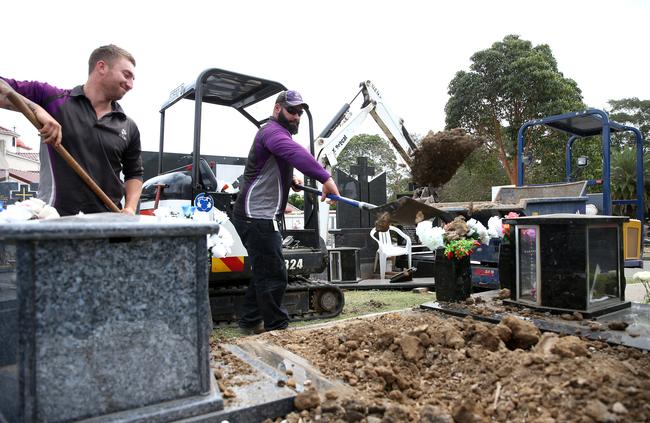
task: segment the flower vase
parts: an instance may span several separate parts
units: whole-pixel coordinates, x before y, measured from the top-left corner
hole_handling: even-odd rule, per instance
[[[434,273],[436,297],[438,301],[455,302],[463,301],[469,297],[471,293],[471,271],[470,256],[465,256],[460,259],[454,258],[448,259],[444,254],[444,248],[440,248],[436,253],[435,271]]]
[[[513,292],[516,274],[515,275],[516,270],[515,255],[513,244],[506,240],[503,240],[499,247],[499,258],[498,267],[500,287],[502,289],[508,289]]]

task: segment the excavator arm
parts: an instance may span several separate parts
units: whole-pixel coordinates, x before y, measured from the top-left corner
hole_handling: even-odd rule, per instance
[[[364,100],[360,110],[354,116],[350,111],[350,103],[345,104],[316,140],[316,157],[326,168],[330,169],[337,165],[337,158],[348,143],[360,124],[370,115],[382,130],[395,150],[410,169],[412,161],[412,155],[417,147],[404,127],[402,119],[396,117],[385,104],[379,92],[371,81],[365,81],[360,84],[360,90],[352,101],[354,101],[359,94],[363,94]]]
[[[414,152],[417,147],[404,127],[402,119],[396,117],[385,104],[377,88],[369,81],[365,81],[360,84],[360,89],[350,103],[346,103],[328,124],[315,141],[315,157],[330,173],[338,162],[338,157],[347,145],[359,126],[370,115],[382,130],[395,150],[409,169],[411,168]],[[326,240],[329,205],[320,201],[317,206],[319,210],[319,218],[318,227],[322,238]],[[355,101],[359,94],[363,94],[363,102],[360,109],[354,115],[350,110],[350,104]],[[310,201],[306,200],[305,210],[310,210],[312,206]],[[311,218],[307,218],[307,222],[311,223]],[[319,189],[321,184],[316,184]]]

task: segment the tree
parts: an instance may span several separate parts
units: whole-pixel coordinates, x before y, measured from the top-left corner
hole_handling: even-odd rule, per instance
[[[291,193],[288,198],[288,202],[299,209],[302,210],[304,209],[304,198],[301,194],[295,193]]]
[[[612,198],[617,200],[637,198],[636,191],[637,172],[636,169],[636,150],[632,148],[622,148],[624,149],[612,152],[611,171],[611,192]],[[646,171],[644,175],[644,215],[650,210],[650,174]],[[618,205],[614,207],[615,212],[620,215],[626,215],[636,219],[635,206],[629,205]],[[650,165],[650,161],[646,156],[644,159],[644,166],[647,170]]]
[[[508,178],[495,155],[491,155],[487,150],[486,146],[481,146],[472,153],[458,170],[449,182],[445,184],[439,193],[439,202],[480,201],[487,201],[491,200],[491,187],[495,185],[508,185]]]
[[[625,98],[618,100],[609,100],[608,102],[611,107],[610,113],[610,119],[619,123],[635,127],[642,133],[645,143],[644,150],[647,152],[649,148],[647,140],[650,135],[650,100],[641,100],[635,97],[633,98]],[[628,135],[623,139],[622,143],[629,145],[633,137]]]
[[[611,108],[609,112],[610,119],[622,124],[635,127],[642,133],[644,140],[644,161],[645,213],[650,212],[650,147],[648,147],[648,138],[650,134],[650,100],[641,100],[635,97],[608,101]],[[629,133],[625,133],[620,136],[612,137],[612,144],[616,143],[620,150],[612,152],[612,172],[611,176],[612,192],[612,198],[619,199],[636,198],[636,158],[635,137]],[[616,206],[621,213],[634,217],[633,208],[629,206]]]
[[[516,35],[508,35],[502,41],[494,43],[491,48],[477,52],[471,58],[470,72],[458,71],[449,85],[449,99],[445,108],[447,129],[459,127],[470,133],[488,138],[487,151],[497,156],[511,183],[517,183],[516,151],[518,130],[526,121],[551,115],[584,109],[581,92],[574,80],[564,77],[557,67],[557,63],[549,46],[544,44],[533,47],[529,41],[522,40]],[[526,152],[538,157],[557,151],[557,145],[546,141],[542,143],[533,141],[526,144]],[[547,162],[557,168],[562,168],[563,160],[552,159]],[[534,130],[527,134],[527,139],[540,137],[542,131]],[[540,164],[548,161],[541,159]]]
[[[352,137],[347,145],[339,154],[337,167],[349,174],[350,170],[350,166],[356,165],[358,157],[367,157],[369,165],[374,167],[376,174],[382,171],[387,172],[387,195],[389,199],[394,199],[397,193],[405,192],[410,178],[409,172],[407,171],[398,163],[396,154],[387,141],[378,135],[360,134]]]

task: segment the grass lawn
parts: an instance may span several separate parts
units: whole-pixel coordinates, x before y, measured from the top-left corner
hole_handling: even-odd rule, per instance
[[[289,327],[300,327],[327,322],[351,318],[374,313],[411,308],[418,306],[423,303],[435,300],[435,293],[414,293],[410,291],[384,290],[344,290],[345,301],[345,305],[341,314],[334,318],[294,322],[290,323]],[[216,327],[212,335],[219,339],[230,339],[242,336],[236,326]]]

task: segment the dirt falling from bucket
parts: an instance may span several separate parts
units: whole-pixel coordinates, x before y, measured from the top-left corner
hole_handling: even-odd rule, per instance
[[[411,168],[413,181],[422,188],[428,187],[430,192],[442,186],[450,180],[470,154],[485,141],[481,138],[470,135],[461,129],[453,129],[435,133],[431,131],[422,139],[418,148],[415,153]],[[404,214],[404,210],[398,209],[393,209],[387,212],[376,214],[375,229],[380,232],[387,231],[396,213]],[[413,210],[413,223],[417,223],[424,219],[416,217],[417,207],[406,205]]]
[[[420,145],[415,155],[412,165],[412,175],[414,182],[420,186],[426,186],[437,188],[442,186],[450,180],[470,154],[483,143],[483,139],[468,134],[460,128],[435,133],[431,131],[421,140]]]

